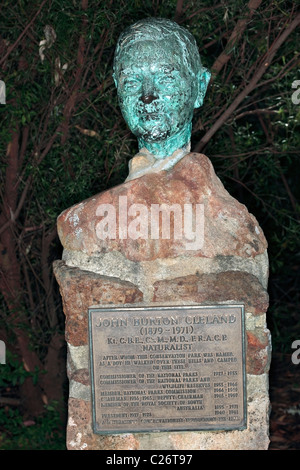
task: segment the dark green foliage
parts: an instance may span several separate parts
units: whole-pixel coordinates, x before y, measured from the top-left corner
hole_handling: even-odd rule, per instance
[[[18,397],[18,387],[24,383],[25,379],[33,375],[26,371],[17,358],[8,351],[5,364],[0,365],[0,388],[1,392],[0,401],[0,450],[61,450],[65,449],[65,429],[64,422],[62,421],[58,403],[53,402],[51,405],[45,405],[45,410],[43,414],[34,420],[26,418],[24,414],[21,406],[18,402],[18,398],[10,398],[15,396]],[[38,373],[35,374],[34,382],[37,382]]]
[[[0,446],[1,450],[65,450],[65,436],[61,421],[59,412],[53,406],[45,407],[45,413],[36,419],[36,421],[28,424],[24,422],[24,418],[19,410],[11,408],[6,409],[0,409],[0,416],[1,426],[5,430],[1,433],[0,442]]]

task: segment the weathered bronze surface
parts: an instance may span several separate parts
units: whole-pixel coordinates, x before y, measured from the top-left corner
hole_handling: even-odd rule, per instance
[[[194,306],[119,308],[90,308],[89,313],[89,322],[94,433],[102,433],[193,430],[226,430],[246,428],[245,356],[244,335],[244,308],[240,305]]]
[[[146,147],[158,160],[172,155],[174,151],[186,147],[191,137],[192,120],[194,108],[202,106],[207,87],[210,79],[210,72],[202,65],[197,45],[195,39],[187,29],[168,19],[156,18],[146,18],[132,25],[121,34],[117,43],[115,55],[113,76],[117,87],[120,107],[125,120],[133,133],[138,139],[139,149]]]

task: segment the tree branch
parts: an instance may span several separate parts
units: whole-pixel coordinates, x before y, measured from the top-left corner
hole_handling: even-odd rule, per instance
[[[174,21],[177,22],[181,16],[182,14],[183,4],[183,0],[177,0],[175,16],[174,17]]]
[[[48,0],[44,0],[41,5],[39,9],[36,13],[32,19],[24,29],[17,39],[14,44],[11,45],[8,49],[7,53],[2,58],[0,61],[0,66],[4,62],[13,50],[18,44],[31,26],[34,22],[41,11],[43,7]]]
[[[248,23],[252,17],[255,11],[259,7],[263,0],[250,0],[247,6],[249,10],[244,18],[239,20],[238,21],[228,41],[226,48],[216,60],[213,65],[211,69],[214,75],[219,73],[226,63],[230,60],[233,49],[240,39]]]
[[[300,23],[300,14],[299,12],[295,18],[284,31],[273,43],[269,50],[261,59],[261,64],[246,87],[242,91],[234,100],[231,104],[215,123],[197,144],[194,149],[195,152],[200,152],[219,129],[224,124],[239,105],[253,90],[270,65],[277,51],[286,40],[288,37]]]

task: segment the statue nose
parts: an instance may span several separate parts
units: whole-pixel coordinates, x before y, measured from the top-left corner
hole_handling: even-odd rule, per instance
[[[141,101],[145,104],[149,104],[157,98],[153,95],[142,95],[140,99],[141,99]]]

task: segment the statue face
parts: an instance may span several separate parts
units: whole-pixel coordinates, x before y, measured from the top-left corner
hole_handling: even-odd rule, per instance
[[[127,45],[121,55],[118,77],[116,77],[119,101],[123,116],[132,132],[140,139],[146,143],[162,143],[170,138],[183,133],[187,126],[189,130],[198,93],[197,79],[194,75],[183,63],[181,55],[181,48],[175,42],[144,40]]]

